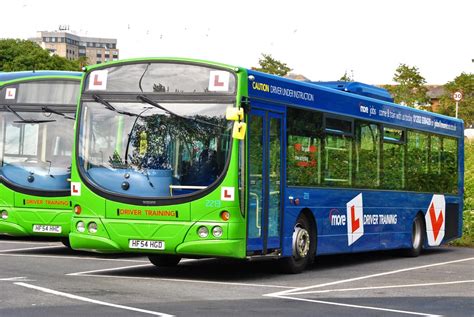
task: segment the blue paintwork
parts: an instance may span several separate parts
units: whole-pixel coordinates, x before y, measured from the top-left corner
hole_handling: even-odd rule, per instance
[[[384,101],[393,103],[395,101],[387,90],[382,88],[358,82],[351,82],[335,81],[330,82],[310,82],[317,85],[326,87],[338,90],[356,94],[377,99]]]
[[[307,208],[313,213],[317,223],[318,237],[317,254],[326,254],[369,251],[374,250],[405,248],[409,247],[411,242],[411,226],[415,216],[419,211],[426,213],[433,195],[426,193],[416,193],[389,191],[341,189],[315,188],[305,188],[287,187],[286,198],[284,203],[285,217],[284,235],[286,244],[284,245],[285,255],[291,255],[291,238],[293,231],[293,225],[302,209]],[[351,246],[348,245],[347,230],[346,225],[331,225],[330,215],[346,215],[346,204],[361,192],[363,196],[364,216],[376,214],[397,214],[397,224],[364,224],[364,235]],[[462,199],[457,196],[446,196],[446,203],[456,203],[462,205]],[[299,198],[300,202],[299,206],[293,205],[287,197]]]
[[[82,72],[62,71],[22,71],[18,72],[6,72],[0,73],[0,83],[5,84],[7,84],[6,81],[8,81],[26,78],[33,77],[56,76],[69,76],[80,77],[84,74]]]
[[[51,168],[48,175],[48,167],[46,166],[41,168],[36,166],[32,167],[5,164],[1,169],[0,173],[8,180],[23,188],[39,189],[58,190],[68,190],[70,186],[69,182],[67,180],[70,176],[70,172],[68,173],[66,169]],[[29,181],[27,180],[29,176],[33,177]]]
[[[308,188],[282,186],[283,225],[282,232],[282,256],[292,256],[292,236],[297,218],[303,209],[308,209],[316,219],[318,238],[316,254],[325,254],[358,252],[374,250],[406,248],[411,247],[411,233],[413,220],[418,212],[426,213],[434,193],[419,193],[378,190],[365,190],[333,188]],[[453,118],[395,104],[378,88],[362,84],[335,88],[335,83],[326,84],[301,82],[249,70],[248,93],[252,113],[264,104],[264,108],[285,114],[286,105],[318,110],[330,114],[347,116],[357,119],[368,120],[391,126],[410,128],[458,138],[459,147],[458,158],[458,170],[460,177],[458,183],[458,195],[445,195],[446,204],[454,203],[459,205],[458,224],[458,236],[462,235],[463,181],[463,121]],[[362,192],[364,216],[377,215],[396,217],[396,223],[386,224],[370,223],[370,217],[364,225],[364,235],[350,246],[348,242],[347,223],[337,225],[331,222],[331,215],[348,216],[346,204]],[[253,241],[248,241],[248,250],[255,250],[258,245]],[[283,158],[282,184],[286,178],[286,165]],[[286,147],[286,138],[282,138],[282,149],[284,154]],[[249,211],[256,202],[250,200]],[[370,94],[375,94],[378,99],[370,98]],[[249,215],[254,222],[253,216]],[[299,204],[294,203],[298,200]]]

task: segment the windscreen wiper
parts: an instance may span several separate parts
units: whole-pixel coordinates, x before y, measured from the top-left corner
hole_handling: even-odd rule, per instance
[[[13,123],[33,124],[46,123],[51,122],[55,122],[57,121],[53,119],[51,120],[43,120],[29,119],[25,119],[22,117],[15,111],[8,106],[5,106],[7,110],[13,114],[18,118],[21,120],[19,121],[13,121]]]
[[[94,100],[99,103],[103,105],[108,109],[117,113],[130,116],[138,116],[135,114],[130,112],[124,111],[119,110],[114,107],[107,101],[96,95],[93,95]]]
[[[62,116],[67,119],[74,120],[75,120],[75,118],[67,115],[64,113],[63,113],[53,110],[47,106],[43,106],[45,107],[42,107],[42,111],[44,112],[56,114]]]
[[[138,95],[137,98],[138,99],[155,107],[164,111],[169,114],[182,119],[190,121],[194,121],[200,123],[224,129],[227,127],[223,126],[209,122],[195,118],[186,117],[175,113],[161,105],[155,102],[147,97],[142,95]]]

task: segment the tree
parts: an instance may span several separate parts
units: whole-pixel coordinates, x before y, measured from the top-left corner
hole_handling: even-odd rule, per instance
[[[339,81],[352,82],[354,82],[353,74],[348,74],[348,73],[346,70],[344,74],[339,80]]]
[[[465,121],[465,125],[468,126],[474,123],[474,74],[461,73],[461,74],[454,79],[455,80],[449,82],[444,85],[445,90],[445,94],[440,98],[440,113],[451,116],[455,116],[455,106],[456,102],[452,98],[453,93],[460,90],[463,94],[463,99],[459,103],[459,117]]]
[[[79,62],[70,60],[56,55],[51,56],[48,51],[43,49],[37,44],[29,40],[11,39],[0,40],[0,71],[13,71],[36,70],[66,70],[77,71],[81,70]]]
[[[262,52],[262,56],[259,60],[259,63],[260,67],[252,67],[252,70],[254,70],[267,73],[276,75],[283,76],[287,75],[292,69],[287,66],[287,64],[282,62],[275,59],[269,54],[263,54]]]
[[[425,77],[421,76],[417,67],[411,67],[405,64],[400,64],[396,70],[393,79],[398,85],[386,85],[385,87],[392,95],[396,103],[398,103],[413,107],[421,106],[430,103],[430,99],[427,95],[428,89],[424,86],[426,83]]]

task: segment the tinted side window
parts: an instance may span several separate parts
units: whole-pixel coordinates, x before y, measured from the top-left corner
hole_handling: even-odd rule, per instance
[[[320,184],[321,156],[321,148],[320,150],[321,141],[320,137],[322,133],[322,114],[317,112],[289,108],[287,116],[287,175],[288,185],[293,186],[312,186]]]
[[[428,188],[429,181],[428,177],[429,165],[429,135],[424,133],[413,131],[408,131],[407,134],[407,185],[407,189],[411,191],[418,191],[420,192],[432,190]]]
[[[382,188],[386,189],[399,190],[405,188],[405,155],[404,132],[403,130],[399,129],[384,127],[383,136],[383,149],[382,153],[383,157],[383,167]]]
[[[443,138],[442,166],[443,169],[442,178],[444,182],[443,187],[443,191],[447,193],[457,193],[457,163],[458,159],[457,154],[457,140],[449,138]]]
[[[352,186],[352,144],[353,140],[352,133],[352,122],[346,120],[327,117],[326,120],[326,135],[324,141],[324,163],[323,172],[325,185],[338,187],[341,186]]]
[[[377,124],[362,122],[356,122],[355,129],[356,138],[354,158],[354,186],[361,188],[376,188],[380,186],[380,130]]]

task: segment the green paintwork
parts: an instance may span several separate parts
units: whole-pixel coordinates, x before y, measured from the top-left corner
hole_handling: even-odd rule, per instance
[[[78,173],[76,161],[77,156],[74,148],[72,168],[72,182],[81,182],[81,196],[72,196],[72,205],[81,205],[82,209],[81,215],[74,215],[71,229],[70,240],[72,248],[76,249],[107,253],[134,252],[142,253],[191,255],[196,256],[217,256],[237,258],[244,258],[246,254],[246,220],[242,213],[240,205],[240,194],[238,180],[240,141],[233,139],[228,170],[220,185],[206,196],[187,203],[164,206],[135,206],[109,200],[99,196],[90,190],[81,180]],[[87,67],[87,73],[110,66],[124,63],[157,61],[176,62],[187,62],[224,68],[236,73],[238,85],[236,99],[236,103],[238,107],[243,96],[247,96],[247,73],[245,69],[235,67],[227,65],[198,60],[179,58],[150,58],[148,59],[135,59],[118,61]],[[129,249],[129,239],[165,241],[165,250],[161,251],[137,249]],[[197,234],[197,229],[201,226],[206,226],[210,232],[215,225],[223,227],[223,235],[219,238],[213,237],[211,232],[207,238],[200,238]],[[221,187],[235,187],[235,200],[231,202],[227,201],[221,201]],[[98,230],[95,234],[88,233],[87,226],[92,221],[98,225]],[[230,221],[223,221],[220,217],[220,213],[224,210],[230,211]],[[83,221],[87,229],[82,233],[77,231],[76,226],[79,221]],[[81,89],[82,92],[85,79],[87,75],[83,77]],[[219,200],[217,206],[211,203]],[[79,117],[79,110],[76,117]],[[207,207],[211,205],[216,207]]]

